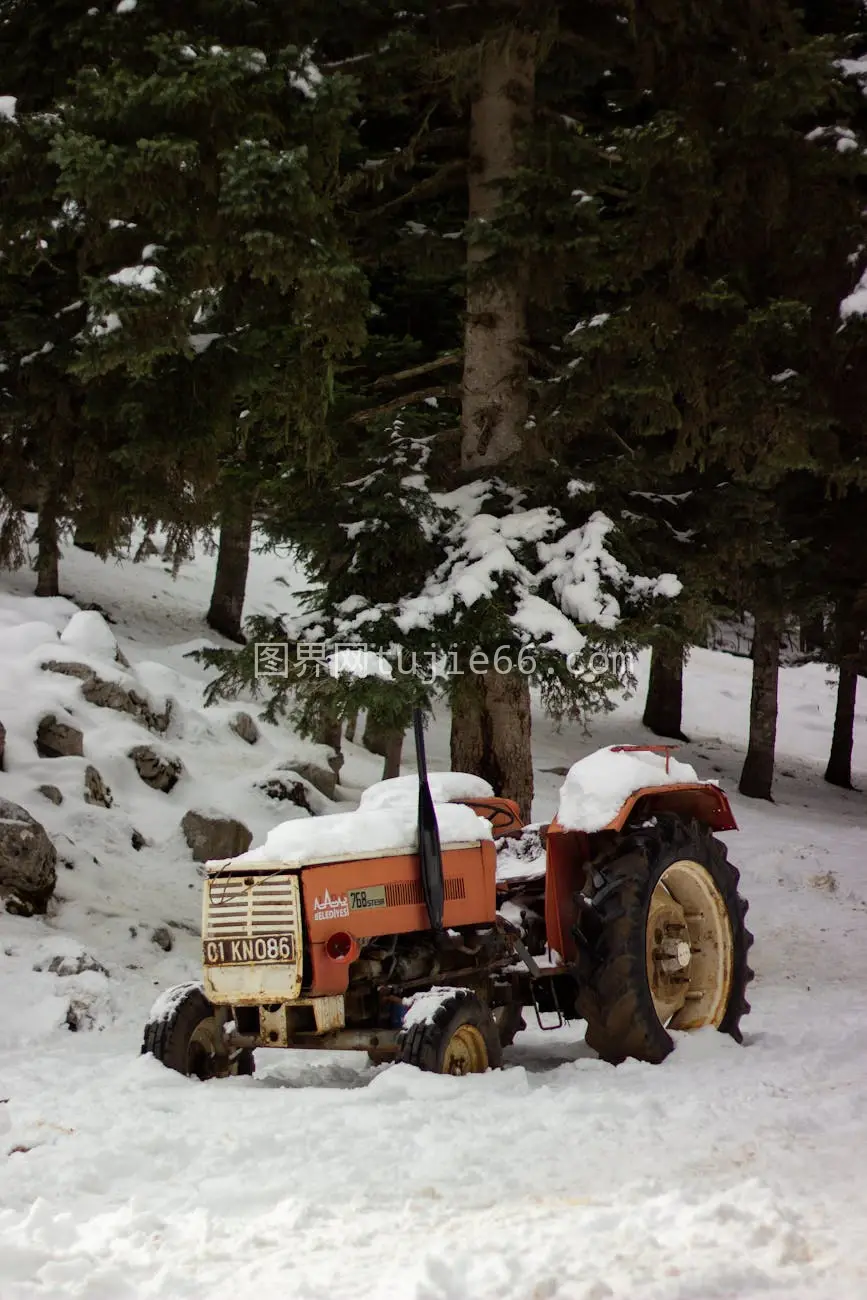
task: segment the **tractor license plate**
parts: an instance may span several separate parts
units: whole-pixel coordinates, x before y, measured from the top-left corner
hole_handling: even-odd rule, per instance
[[[284,963],[293,961],[295,957],[294,935],[261,935],[253,937],[240,937],[208,938],[203,941],[203,960],[206,965],[264,964]]]

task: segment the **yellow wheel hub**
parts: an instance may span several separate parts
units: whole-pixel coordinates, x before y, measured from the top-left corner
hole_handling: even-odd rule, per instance
[[[215,1017],[208,1017],[199,1022],[190,1037],[187,1052],[187,1074],[203,1079],[219,1077],[238,1072],[236,1063],[229,1062],[227,1069],[224,1056],[220,1066],[216,1065],[219,1058],[218,1047],[220,1043],[220,1029]]]
[[[647,974],[655,1011],[662,1025],[674,1030],[692,1030],[707,1026],[718,1027],[724,1018],[731,992],[733,973],[733,937],[725,901],[707,869],[699,863],[683,860],[672,864],[663,872],[652,894],[648,916],[646,936]]]
[[[447,1044],[444,1055],[442,1073],[454,1075],[462,1075],[485,1072],[489,1064],[487,1046],[483,1035],[477,1027],[469,1024],[465,1024],[458,1027]]]

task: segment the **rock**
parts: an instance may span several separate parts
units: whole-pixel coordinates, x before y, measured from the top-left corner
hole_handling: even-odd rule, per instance
[[[85,791],[84,798],[86,803],[98,805],[109,809],[113,803],[113,798],[110,788],[106,784],[97,769],[91,765],[87,765],[85,773]]]
[[[63,977],[78,975],[86,971],[92,971],[106,976],[110,974],[104,966],[88,953],[82,952],[74,956],[60,955],[53,957],[48,966],[48,971]]]
[[[261,738],[257,725],[251,716],[244,712],[238,712],[231,720],[229,724],[231,730],[248,744],[253,745]]]
[[[55,805],[60,805],[63,801],[63,796],[60,790],[54,785],[45,784],[38,787],[38,791],[47,799]]]
[[[120,683],[105,681],[87,664],[75,662],[49,661],[40,665],[45,670],[79,678],[82,683],[82,694],[88,702],[98,707],[108,708],[131,715],[154,732],[163,733],[167,730],[172,717],[172,703],[169,699],[163,712],[154,709],[148,699],[134,689],[124,687]]]
[[[161,926],[154,929],[151,935],[151,941],[167,953],[172,951],[174,944],[173,937],[168,927]]]
[[[150,745],[135,746],[127,756],[132,760],[141,779],[153,789],[168,793],[174,788],[183,772],[183,763],[174,757],[157,753]]]
[[[252,841],[252,834],[244,824],[234,819],[208,815],[191,810],[183,816],[181,828],[194,860],[201,863],[238,856],[248,850]]]
[[[117,648],[116,639],[109,626],[103,610],[97,605],[92,603],[75,613],[60,635],[60,640],[62,644],[72,647],[81,653],[93,653],[114,659]]]
[[[31,915],[35,912],[44,913],[56,883],[56,851],[44,828],[23,808],[5,799],[0,799],[0,896],[6,897],[6,909],[22,915]]]
[[[307,786],[302,780],[295,780],[272,777],[257,783],[257,788],[261,790],[271,799],[277,801],[288,801],[314,815],[314,810],[311,806]]]
[[[325,768],[311,762],[302,762],[289,763],[280,765],[279,770],[289,770],[306,780],[317,790],[328,799],[333,799],[337,780],[337,772],[330,768]],[[329,759],[329,764],[333,761]]]
[[[105,621],[109,624],[116,624],[116,619],[102,606],[96,602],[88,602],[80,606],[81,611],[95,611],[100,614]],[[76,541],[75,545],[79,545]]]
[[[140,851],[147,843],[147,841],[143,835],[134,828],[131,835],[131,845],[136,852]]]
[[[42,718],[38,726],[36,742],[37,751],[40,757],[49,758],[76,756],[83,756],[83,733],[77,728],[66,723],[58,721],[54,714]]]
[[[65,1019],[68,1029],[73,1032],[84,1030],[90,1030],[95,1027],[96,1021],[92,1006],[82,998],[75,998],[70,1001]]]

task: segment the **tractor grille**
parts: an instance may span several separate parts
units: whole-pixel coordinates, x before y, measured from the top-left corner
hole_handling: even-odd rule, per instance
[[[219,938],[227,936],[246,936],[271,935],[295,929],[297,885],[293,878],[284,871],[278,873],[218,875],[208,882],[204,934],[204,938]]]
[[[386,906],[395,907],[423,904],[424,900],[422,885],[420,880],[408,880],[386,883],[385,888]],[[457,901],[466,899],[465,881],[463,877],[446,877],[444,881],[444,896],[446,901]]]

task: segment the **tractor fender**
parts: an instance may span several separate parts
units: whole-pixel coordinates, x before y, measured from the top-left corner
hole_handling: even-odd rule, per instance
[[[602,830],[621,831],[628,822],[643,814],[650,816],[659,812],[673,812],[686,821],[694,820],[714,831],[736,830],[737,826],[727,797],[718,785],[710,783],[677,783],[660,786],[646,787],[635,791],[626,799],[615,817]]]
[[[592,850],[591,834],[582,830],[565,828],[556,818],[548,826],[545,840],[546,854],[545,920],[549,946],[568,964],[577,959],[577,949],[572,931],[576,894],[585,888],[587,866]],[[687,822],[694,820],[714,831],[725,831],[738,829],[728,799],[719,786],[711,783],[673,783],[667,785],[645,787],[633,792],[622,804],[617,814],[606,826],[598,828],[594,833],[621,832],[628,822],[648,818],[660,812],[674,813]]]

